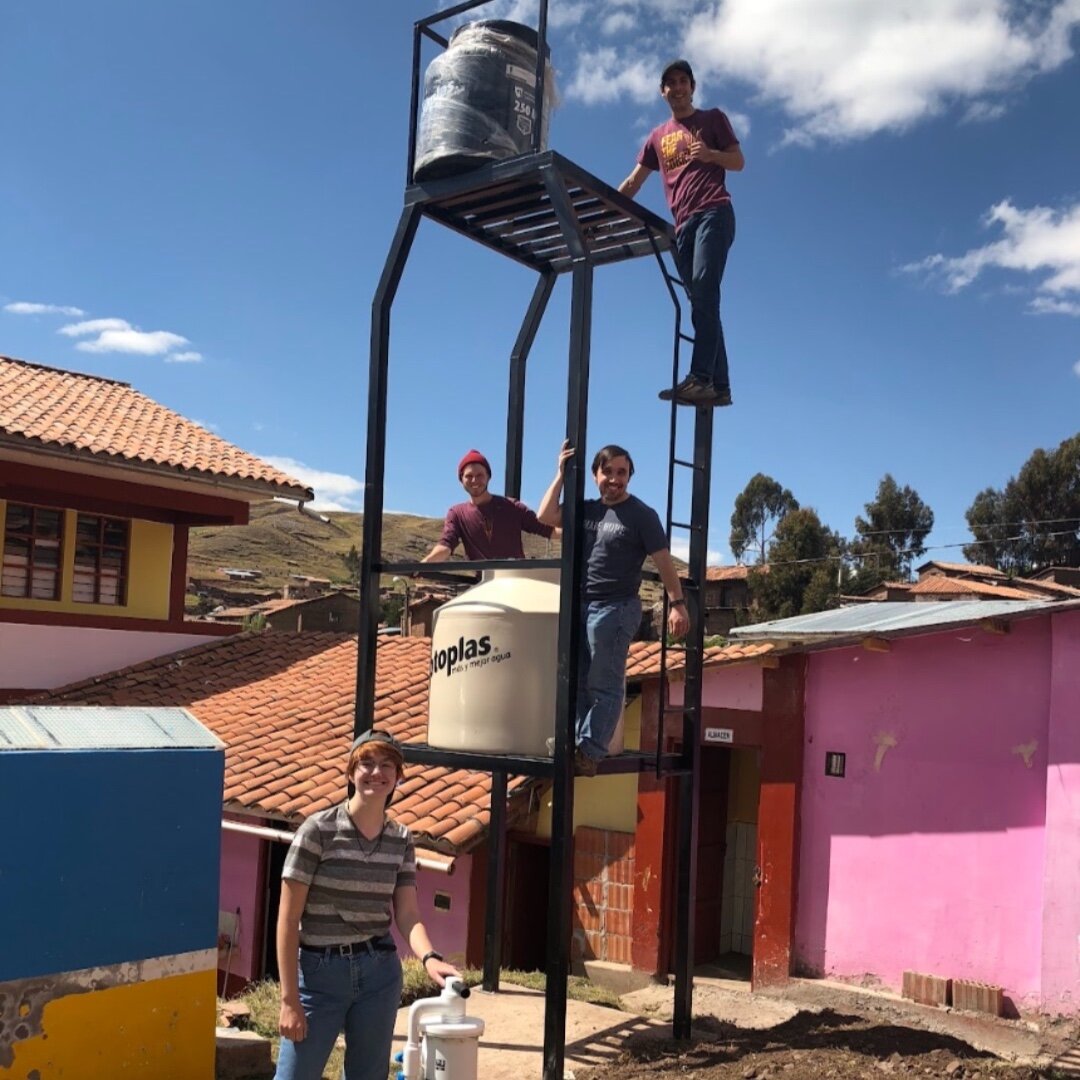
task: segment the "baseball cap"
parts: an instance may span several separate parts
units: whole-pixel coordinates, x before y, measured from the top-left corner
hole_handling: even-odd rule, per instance
[[[687,60],[679,58],[672,61],[666,65],[662,72],[660,82],[663,87],[669,74],[673,71],[680,71],[686,74],[692,82],[695,81],[693,72],[691,66]]]
[[[370,729],[353,740],[350,753],[366,746],[377,747],[382,747],[397,755],[404,762],[404,753],[401,744],[388,733],[380,730]]]
[[[493,473],[489,462],[487,458],[477,450],[472,449],[465,454],[458,464],[458,475],[459,481],[466,467],[471,464],[482,464],[490,477]]]

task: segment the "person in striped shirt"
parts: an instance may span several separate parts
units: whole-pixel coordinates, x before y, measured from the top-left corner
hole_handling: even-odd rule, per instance
[[[311,816],[298,828],[285,861],[276,938],[281,980],[280,1047],[275,1080],[319,1080],[339,1033],[345,1032],[344,1080],[386,1080],[394,1026],[402,985],[401,965],[390,930],[391,917],[436,984],[459,972],[434,949],[418,912],[414,845],[409,830],[385,814],[404,769],[402,747],[386,732],[370,730],[353,741],[346,773],[355,790],[346,802]],[[296,968],[287,960],[298,955]]]

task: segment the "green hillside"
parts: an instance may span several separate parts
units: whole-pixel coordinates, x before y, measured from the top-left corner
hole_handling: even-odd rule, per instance
[[[300,514],[295,507],[280,502],[254,505],[248,526],[209,527],[192,529],[189,546],[188,575],[196,578],[216,577],[223,567],[260,570],[263,576],[257,582],[259,588],[280,589],[291,574],[303,574],[347,584],[349,577],[343,558],[353,546],[360,550],[363,515],[355,513],[329,513],[329,525]],[[441,535],[442,519],[400,514],[384,515],[383,546],[384,560],[416,561],[422,558]],[[548,557],[550,545],[539,537],[524,536],[525,553],[531,557]],[[558,554],[559,544],[550,544],[551,558]]]

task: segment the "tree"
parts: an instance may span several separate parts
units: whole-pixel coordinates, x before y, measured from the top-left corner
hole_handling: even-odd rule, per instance
[[[857,558],[857,568],[852,587],[857,592],[864,591],[884,580],[909,579],[913,560],[926,552],[924,542],[934,523],[933,511],[910,486],[900,487],[888,472],[879,483],[874,501],[865,504],[866,517],[856,516],[855,527],[858,537],[851,546],[851,554]]]
[[[349,575],[349,579],[355,584],[359,583],[361,560],[360,554],[355,544],[351,544],[349,551],[346,554],[341,556]]]
[[[762,619],[779,619],[835,607],[840,591],[839,576],[843,574],[844,539],[821,522],[816,512],[811,507],[789,510],[778,524],[768,549],[768,565],[750,570],[749,585],[758,616]]]
[[[401,627],[404,607],[404,598],[402,594],[395,592],[384,593],[380,607],[380,620],[388,627]]]
[[[729,542],[736,560],[741,562],[744,552],[753,549],[756,553],[756,562],[764,563],[767,544],[786,514],[800,506],[790,490],[782,487],[776,480],[759,472],[753,476],[736,500],[730,521],[731,531]]]
[[[1080,433],[1065,440],[1054,450],[1035,449],[1016,477],[1011,477],[1003,489],[986,488],[978,494],[965,515],[976,542],[964,547],[964,555],[973,562],[989,563],[1006,572],[1023,575],[1049,565],[1080,566]]]

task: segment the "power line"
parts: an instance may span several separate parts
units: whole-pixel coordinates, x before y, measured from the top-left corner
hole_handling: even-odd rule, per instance
[[[1036,519],[1006,522],[991,522],[974,526],[967,524],[963,528],[977,528],[981,529],[1027,527],[1040,525],[1061,524],[1068,522],[1075,522],[1078,529],[1080,529],[1080,517],[1073,516],[1050,519]],[[911,529],[898,528],[894,529],[860,532],[856,530],[858,537],[882,536],[896,534],[906,534],[912,531]],[[731,533],[729,537],[729,543],[733,540],[741,540],[746,538],[735,533]],[[961,526],[948,526],[939,528],[955,528]],[[981,544],[986,541],[973,541]]]
[[[898,556],[911,555],[916,556],[931,551],[1017,542],[1031,541],[1037,539],[1048,539],[1063,536],[1076,536],[1076,530],[1063,530],[1029,535],[1019,535],[990,540],[978,540],[926,546],[920,549],[913,548],[903,549],[894,553]],[[770,567],[860,561],[878,557],[885,552],[868,552],[831,555],[801,559],[775,561],[771,560],[764,564]]]

